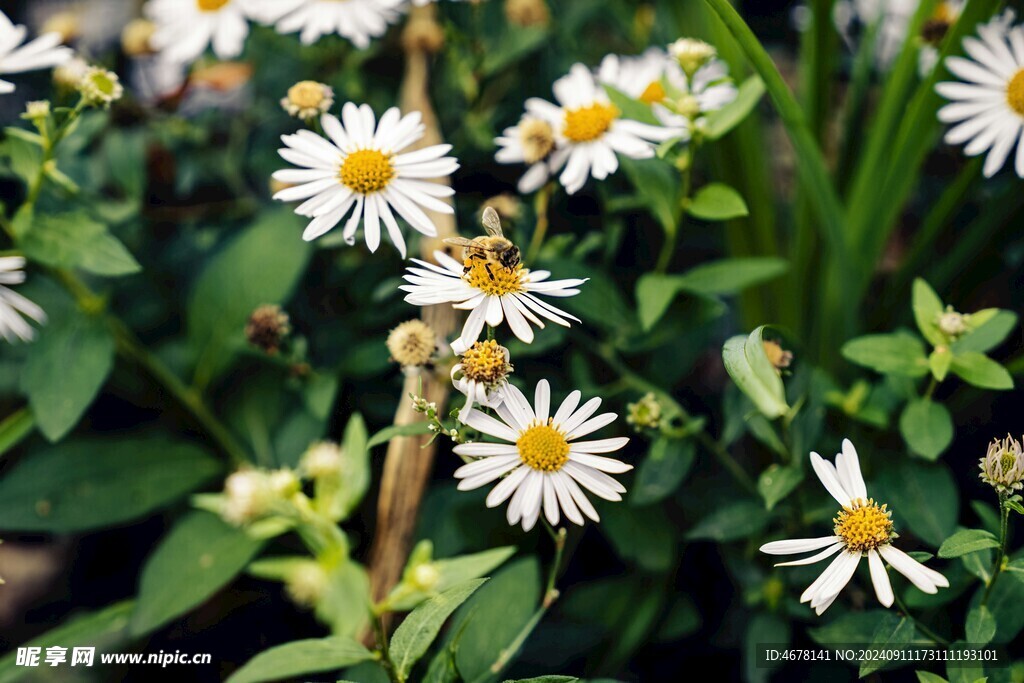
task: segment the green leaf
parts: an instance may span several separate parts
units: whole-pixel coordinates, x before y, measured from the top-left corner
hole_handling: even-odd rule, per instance
[[[947,376],[954,357],[952,352],[949,347],[943,346],[933,350],[928,359],[930,369],[936,381],[940,382],[945,380]]]
[[[421,421],[410,424],[402,425],[393,425],[377,432],[370,438],[366,444],[366,450],[370,450],[377,446],[388,443],[393,439],[398,437],[419,436],[430,434],[430,423],[426,421]]]
[[[528,623],[538,606],[541,595],[541,576],[537,561],[531,558],[514,561],[493,577],[458,610],[449,629],[450,639],[461,633],[456,655],[457,668],[464,681],[489,680],[491,666]]]
[[[869,335],[850,340],[842,347],[841,352],[846,359],[854,363],[874,370],[882,374],[894,374],[915,377],[923,376],[930,371],[924,347],[920,340],[910,335],[897,333]]]
[[[611,102],[621,111],[621,118],[638,121],[642,123],[659,126],[661,123],[654,114],[650,105],[632,98],[621,91],[612,86],[607,84],[602,84],[607,93]]]
[[[32,261],[60,268],[79,268],[96,275],[112,277],[128,275],[139,272],[142,268],[120,241],[108,232],[107,227],[82,212],[50,215],[36,214],[26,235],[19,242],[19,246]]]
[[[997,626],[995,619],[990,610],[985,605],[980,605],[971,609],[967,616],[965,628],[967,642],[973,645],[984,645],[989,643],[995,635]]]
[[[904,650],[906,645],[914,638],[916,629],[914,623],[911,619],[887,613],[879,623],[873,635],[870,648],[874,655],[862,661],[859,670],[859,677],[863,678],[883,668],[894,658],[900,662],[897,651]],[[893,657],[885,656],[889,653],[893,653]]]
[[[1011,332],[1017,328],[1018,318],[1016,314],[1010,311],[998,310],[990,318],[957,341],[952,346],[954,353],[973,352],[985,353],[1001,344]],[[981,312],[970,315],[968,326],[972,327],[976,324],[975,320]]]
[[[115,348],[115,342],[105,321],[70,307],[41,330],[37,341],[30,347],[21,378],[21,388],[28,397],[36,423],[43,434],[49,441],[58,441],[72,429],[93,401],[113,367]]]
[[[375,655],[351,637],[334,637],[300,640],[275,647],[257,655],[227,679],[227,683],[262,683],[340,669],[373,659]]]
[[[952,372],[970,384],[977,387],[998,390],[1005,390],[1012,389],[1014,385],[1013,380],[1009,373],[1002,365],[982,354],[977,352],[967,352],[960,354],[956,354],[951,365]]]
[[[507,680],[503,683],[573,683],[580,680],[579,678],[570,676],[550,675],[526,679]]]
[[[926,340],[935,346],[945,346],[948,342],[947,336],[938,329],[938,321],[944,310],[943,302],[925,280],[917,277],[913,284],[912,304],[915,320],[919,329]]]
[[[846,612],[824,626],[809,628],[808,633],[813,641],[822,645],[846,645],[854,643],[870,643],[879,624],[889,614],[886,610],[874,609],[861,612]]]
[[[938,675],[925,671],[915,671],[919,683],[949,683],[946,679]]]
[[[0,482],[0,529],[65,533],[84,531],[130,522],[183,497],[222,472],[222,464],[202,449],[192,444],[157,438],[96,439],[67,442],[33,454],[19,462]]]
[[[763,530],[768,524],[770,516],[765,514],[763,505],[753,501],[739,500],[734,502],[730,502],[710,513],[696,523],[685,536],[689,540],[710,540],[722,543],[746,538]]]
[[[671,439],[660,435],[652,445],[647,455],[640,464],[631,491],[629,501],[631,505],[640,506],[648,505],[661,501],[673,494],[691,469],[695,459],[695,443],[690,439]]]
[[[325,592],[315,606],[315,613],[318,619],[329,627],[334,635],[345,636],[356,638],[368,627],[371,610],[369,577],[364,567],[358,563],[349,559],[344,559],[330,572]]]
[[[938,556],[945,559],[958,557],[989,548],[995,548],[1000,545],[994,535],[987,531],[974,529],[964,529],[958,531],[944,541],[938,551]]]
[[[909,402],[901,415],[899,423],[901,433],[911,451],[929,460],[935,460],[945,451],[953,440],[954,430],[951,415],[946,407],[927,398],[919,398]]]
[[[743,638],[743,660],[745,676],[743,680],[753,683],[766,683],[772,679],[773,670],[779,668],[782,662],[767,662],[759,651],[767,644],[784,648],[791,640],[789,622],[773,614],[756,613],[747,621],[746,628]]]
[[[739,87],[736,99],[724,107],[709,114],[706,118],[705,137],[710,140],[717,140],[723,137],[743,121],[754,109],[763,97],[765,93],[765,86],[763,80],[756,74],[746,79]]]
[[[711,183],[698,190],[686,206],[687,213],[699,219],[707,221],[724,221],[749,215],[749,210],[744,200],[735,189],[721,183]]]
[[[498,34],[498,39],[495,44],[489,45],[480,70],[481,76],[489,76],[526,58],[534,52],[544,47],[550,35],[550,29],[546,27],[530,27],[520,28],[516,26],[510,25]]]
[[[668,571],[678,559],[676,552],[677,544],[676,535],[672,522],[668,517],[663,506],[646,506],[642,507],[617,505],[599,507],[601,518],[601,530],[609,540],[622,560],[634,562],[645,570],[658,573]],[[644,529],[644,533],[637,533],[637,529]]]
[[[959,498],[955,481],[948,467],[940,463],[926,463],[920,460],[900,458],[883,461],[877,484],[882,490],[877,499],[887,501],[893,511],[896,527],[901,534],[916,536],[931,546],[938,547],[954,532],[959,512]],[[940,506],[934,501],[944,501]]]
[[[23,408],[11,414],[0,423],[0,456],[4,455],[10,450],[15,447],[31,434],[36,427],[35,418],[29,410]]]
[[[394,633],[389,646],[390,655],[400,680],[406,680],[414,665],[425,653],[437,636],[448,617],[480,587],[485,583],[488,579],[473,579],[457,585],[432,598],[411,612]]]
[[[212,258],[198,278],[191,294],[188,307],[188,332],[199,359],[196,374],[201,384],[208,383],[226,368],[234,354],[245,345],[244,327],[253,310],[262,304],[284,304],[300,279],[314,248],[300,238],[301,226],[291,211],[270,211],[243,232]]]
[[[131,622],[131,633],[140,635],[154,630],[199,605],[234,578],[259,552],[264,545],[263,541],[251,539],[243,530],[230,526],[211,513],[203,511],[193,511],[176,524],[149,557],[142,571],[138,598]]]
[[[770,419],[775,419],[785,414],[790,410],[785,398],[785,389],[779,374],[771,364],[766,355],[763,342],[764,325],[754,330],[748,337],[736,336],[726,342],[723,349],[723,359],[727,372],[739,388],[754,404],[760,412]]]
[[[784,466],[773,464],[763,471],[757,482],[757,489],[764,500],[766,509],[771,510],[803,481],[805,474],[801,468],[794,466]]]
[[[679,175],[672,166],[659,160],[635,160],[623,157],[620,161],[623,170],[643,200],[648,209],[657,220],[666,234],[672,234],[677,230],[681,215],[680,181]]]
[[[416,570],[414,566],[428,561],[437,573],[437,583],[428,591],[419,588],[414,580],[406,581],[404,575],[402,583],[395,587],[384,603],[389,611],[402,611],[411,609],[428,598],[466,581],[484,576],[503,564],[516,552],[516,548],[512,546],[501,547],[477,553],[456,557],[430,561],[432,546],[431,541],[421,541],[411,555],[405,571],[410,573]],[[426,557],[417,559],[417,552],[424,549]]]
[[[126,600],[92,612],[85,613],[74,616],[64,623],[21,645],[21,647],[41,647],[44,653],[47,647],[59,647],[72,648],[77,646],[96,647],[101,650],[116,647],[128,641],[127,627],[129,616],[134,607],[134,601]],[[26,666],[17,664],[17,651],[11,651],[0,660],[0,683],[13,683],[27,680]]]
[[[1002,577],[993,586],[986,605],[991,612],[997,624],[997,629],[992,641],[998,643],[1012,643],[1024,627],[1024,610],[1020,609],[1024,601],[1024,581],[1006,580],[1011,577]],[[980,586],[972,602],[972,607],[976,607],[985,591],[985,586]],[[981,557],[980,553],[967,557]]]

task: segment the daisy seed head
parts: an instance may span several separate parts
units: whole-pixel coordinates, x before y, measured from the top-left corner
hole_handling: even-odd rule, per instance
[[[519,133],[523,150],[523,158],[526,164],[534,164],[548,157],[553,150],[555,145],[554,130],[550,124],[542,119],[530,117],[525,117],[519,127]]]
[[[305,80],[297,83],[290,87],[285,98],[281,100],[282,108],[291,116],[305,120],[311,119],[328,111],[334,103],[334,96],[333,89],[325,84],[309,80]]]
[[[109,107],[110,104],[118,100],[123,96],[124,90],[117,75],[113,72],[100,67],[95,66],[88,69],[76,86],[84,99],[93,106]]]
[[[279,351],[282,344],[291,332],[290,320],[288,314],[281,310],[280,305],[268,304],[259,307],[253,311],[245,328],[245,335],[250,344],[270,355],[276,355]]]
[[[967,321],[969,317],[954,310],[952,306],[948,306],[946,310],[939,316],[937,324],[941,332],[951,338],[955,339],[968,332]]]
[[[523,27],[544,26],[550,22],[550,13],[546,0],[506,0],[504,7],[504,12],[507,20],[512,24]]]
[[[841,538],[846,548],[851,552],[866,552],[890,543],[893,536],[893,524],[891,520],[891,513],[884,504],[880,506],[871,498],[865,500],[857,499],[838,513],[837,517],[833,519],[835,534]]]
[[[286,579],[285,586],[286,593],[292,601],[298,605],[306,607],[314,607],[322,597],[329,584],[329,578],[327,572],[318,562],[308,561],[302,563],[289,573]]]
[[[524,431],[519,437],[516,444],[522,462],[527,466],[537,471],[544,472],[555,472],[561,470],[568,461],[570,448],[562,432],[553,427],[550,420],[544,424],[535,424]]]
[[[387,337],[386,344],[393,360],[404,367],[420,367],[432,364],[438,349],[438,337],[435,331],[426,323],[419,319],[413,319],[402,323],[392,330]]]
[[[325,441],[312,444],[302,456],[301,463],[303,471],[314,479],[338,475],[342,469],[343,457],[341,448],[334,442]]]
[[[426,18],[415,15],[407,24],[401,36],[403,47],[406,51],[420,51],[432,54],[439,52],[445,45],[445,31],[433,18]]]
[[[592,105],[575,109],[566,110],[563,131],[563,136],[576,143],[583,143],[592,141],[602,137],[611,127],[613,122],[618,118],[621,113],[615,105],[596,102]]]
[[[995,439],[988,447],[986,455],[979,461],[980,475],[981,480],[996,489],[1000,494],[1007,494],[1024,488],[1024,453],[1022,449],[1021,442],[1008,435],[1004,440]]]
[[[514,369],[509,362],[509,351],[494,340],[476,341],[462,356],[460,361],[461,373],[465,378],[493,387],[503,382]]]
[[[121,38],[122,49],[128,56],[135,57],[150,55],[155,52],[150,41],[156,31],[156,25],[152,21],[142,18],[136,18],[129,22],[122,31]]]
[[[776,370],[780,371],[790,366],[793,359],[793,355],[791,351],[784,350],[778,342],[766,339],[763,343],[766,355],[769,361]]]
[[[668,48],[669,54],[676,60],[687,75],[691,77],[703,66],[716,57],[717,51],[713,46],[701,40],[686,38],[681,38],[670,44]]]
[[[662,415],[662,408],[654,392],[645,394],[638,402],[627,404],[627,413],[626,422],[638,432],[648,429],[656,430],[660,427]]]

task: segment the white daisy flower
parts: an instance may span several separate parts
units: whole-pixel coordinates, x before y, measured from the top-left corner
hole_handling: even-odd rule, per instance
[[[382,221],[391,240],[404,258],[406,254],[405,241],[392,209],[422,235],[437,236],[437,228],[420,207],[440,213],[454,213],[453,207],[438,198],[451,197],[455,192],[448,186],[423,180],[450,176],[459,166],[457,160],[447,155],[452,145],[437,145],[398,154],[422,138],[424,129],[419,111],[401,116],[398,108],[389,108],[377,122],[371,107],[348,102],[342,107],[342,121],[328,113],[320,119],[329,140],[306,129],[281,138],[286,146],[278,151],[285,160],[303,168],[282,170],[273,174],[275,180],[295,185],[275,194],[274,198],[283,201],[307,200],[296,208],[295,213],[312,219],[302,235],[305,240],[313,240],[329,231],[351,212],[343,233],[346,242],[353,245],[358,227],[363,224],[366,243],[372,252],[379,247]]]
[[[980,38],[964,37],[963,46],[970,59],[953,56],[945,60],[946,68],[964,82],[943,82],[936,85],[936,91],[952,102],[939,110],[938,117],[941,122],[956,124],[946,133],[945,141],[950,144],[966,143],[964,153],[971,157],[987,152],[983,173],[988,178],[1000,170],[1016,145],[1015,169],[1018,176],[1024,177],[1024,142],[1018,143],[1024,123],[1024,26],[1010,27],[1000,19],[977,27]]]
[[[597,71],[597,77],[600,83],[609,85],[632,98],[652,105],[663,102],[667,95],[662,81],[670,67],[674,65],[681,74],[681,69],[675,61],[670,59],[666,52],[657,48],[651,48],[638,56],[624,56],[609,54],[602,61]]]
[[[550,412],[550,389],[547,380],[541,380],[536,387],[533,407],[518,388],[509,384],[503,403],[497,407],[498,420],[478,410],[470,410],[464,422],[478,431],[507,443],[468,443],[455,446],[454,451],[460,455],[480,459],[460,467],[455,473],[461,491],[473,490],[505,476],[490,492],[485,502],[488,508],[496,507],[511,497],[507,510],[507,519],[510,525],[522,524],[524,531],[532,529],[538,520],[542,509],[548,522],[553,526],[559,524],[562,512],[574,524],[583,525],[585,515],[594,521],[601,521],[598,514],[580,487],[605,500],[620,501],[625,488],[606,473],[619,474],[632,469],[631,465],[595,454],[614,452],[622,448],[630,441],[625,436],[592,441],[576,441],[615,421],[617,414],[607,413],[592,417],[601,405],[601,398],[592,399],[579,408],[581,392],[573,390],[552,416]]]
[[[45,323],[47,319],[44,311],[36,304],[6,286],[25,282],[25,258],[18,256],[0,257],[0,335],[11,344],[18,339],[28,342],[34,338],[35,332],[23,317],[29,318],[41,324]]]
[[[834,535],[819,538],[776,541],[761,546],[761,552],[774,555],[786,555],[821,550],[812,556],[775,565],[786,566],[811,564],[840,553],[801,595],[801,602],[808,602],[819,616],[830,606],[852,577],[862,558],[867,557],[872,581],[878,600],[887,608],[894,603],[894,595],[883,560],[923,592],[933,594],[941,587],[949,587],[947,578],[925,566],[891,544],[896,537],[890,517],[891,512],[868,497],[856,449],[846,438],[834,465],[812,451],[810,457],[813,469],[826,489],[842,506],[834,521]]]
[[[508,384],[508,376],[514,369],[510,362],[510,354],[507,348],[500,345],[494,340],[476,341],[462,354],[460,360],[451,370],[451,378],[456,389],[468,398],[458,418],[464,422],[474,404],[494,408],[504,400],[504,392]]]
[[[620,118],[621,113],[612,103],[589,69],[581,64],[575,64],[568,75],[556,81],[553,88],[559,106],[538,98],[531,98],[526,105],[528,113],[549,123],[556,133],[556,150],[551,161],[552,170],[564,167],[559,179],[570,195],[579,190],[590,176],[601,181],[618,169],[617,153],[636,159],[652,158],[655,154],[655,142],[663,142],[679,136],[679,130]]]
[[[467,258],[461,263],[443,252],[435,251],[434,256],[439,266],[413,258],[415,265],[409,267],[404,278],[408,284],[399,287],[408,294],[404,300],[412,305],[424,306],[451,303],[454,308],[470,311],[459,339],[452,343],[453,351],[462,354],[479,339],[485,324],[496,328],[506,319],[514,335],[525,343],[532,343],[535,336],[531,324],[543,329],[543,318],[565,327],[580,320],[540,299],[537,295],[568,297],[579,293],[578,287],[587,279],[548,280],[550,271],[531,271],[520,264],[516,268],[488,267],[487,260]]]
[[[868,28],[877,24],[877,35],[875,47],[875,61],[880,69],[888,69],[899,53],[907,36],[910,24],[919,4],[919,0],[839,0],[834,7],[833,19],[840,34],[852,50]]]
[[[163,58],[172,62],[184,64],[196,61],[210,46],[219,59],[232,59],[241,54],[249,31],[247,0],[149,0],[143,11],[157,26],[150,42]]]
[[[365,49],[370,45],[371,39],[382,36],[390,24],[397,22],[404,10],[404,0],[253,0],[253,16],[266,23],[273,24],[278,32],[283,34],[299,32],[301,42],[309,46],[325,35],[337,34],[349,40],[358,48]]]
[[[68,61],[74,55],[70,49],[60,44],[62,39],[60,33],[48,33],[22,45],[27,35],[27,27],[13,24],[4,12],[0,10],[0,75],[25,72],[53,67]],[[0,94],[8,94],[15,90],[14,84],[0,79]]]
[[[529,194],[541,188],[558,168],[557,164],[564,164],[566,150],[562,148],[556,155],[556,144],[554,128],[549,122],[540,117],[525,114],[517,125],[505,129],[500,137],[495,138],[495,143],[500,147],[494,159],[502,164],[523,163],[529,167],[518,183],[517,188],[521,194]]]

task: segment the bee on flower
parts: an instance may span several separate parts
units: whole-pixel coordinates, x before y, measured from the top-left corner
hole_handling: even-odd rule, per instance
[[[808,602],[819,616],[833,603],[852,577],[863,558],[867,557],[872,583],[879,602],[888,608],[894,603],[894,594],[885,566],[885,561],[924,593],[935,594],[939,587],[949,587],[949,582],[943,575],[925,566],[891,544],[897,538],[889,509],[868,497],[856,448],[845,438],[834,465],[812,451],[810,455],[812,467],[826,490],[842,506],[834,521],[833,535],[816,538],[775,541],[762,545],[760,551],[772,555],[788,555],[821,550],[816,554],[793,561],[781,563],[775,566],[792,566],[816,563],[838,553],[836,557],[801,596],[800,602]]]
[[[545,379],[537,383],[532,406],[522,391],[509,383],[503,401],[496,409],[499,420],[473,408],[465,417],[464,423],[482,433],[506,443],[477,442],[457,445],[453,450],[459,455],[478,459],[459,468],[455,473],[460,491],[473,490],[499,480],[487,496],[486,506],[493,509],[508,499],[507,520],[510,525],[521,524],[525,532],[535,527],[542,511],[550,525],[558,525],[563,515],[577,525],[584,525],[584,515],[597,523],[600,517],[582,489],[608,501],[619,501],[626,489],[609,474],[620,474],[632,469],[631,465],[600,455],[621,450],[630,441],[626,436],[587,441],[577,441],[612,423],[618,415],[609,412],[594,417],[601,404],[601,398],[594,398],[580,406],[581,392],[573,390],[552,415],[550,385]]]
[[[580,322],[577,318],[543,301],[537,295],[568,297],[579,293],[578,288],[586,279],[548,280],[551,274],[547,271],[530,271],[521,264],[518,248],[502,235],[496,211],[485,211],[484,222],[489,235],[472,240],[454,240],[465,248],[462,263],[438,250],[434,255],[438,265],[415,259],[404,277],[407,283],[399,288],[408,293],[404,300],[410,304],[422,306],[450,303],[456,308],[470,311],[460,336],[451,346],[456,353],[462,354],[479,339],[485,324],[496,328],[506,319],[515,336],[525,343],[532,343],[534,336],[532,326],[545,327],[542,318],[569,328],[571,321]]]

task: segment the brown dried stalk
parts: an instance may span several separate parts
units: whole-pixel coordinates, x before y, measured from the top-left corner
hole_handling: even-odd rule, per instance
[[[400,578],[412,546],[418,514],[436,452],[436,442],[425,447],[428,436],[394,438],[389,444],[381,482],[375,536],[370,557],[370,578],[374,601],[383,599]],[[436,21],[435,5],[412,8],[402,38],[406,54],[405,72],[400,94],[400,106],[403,112],[420,111],[426,130],[419,147],[442,144],[443,138],[429,96],[429,59],[443,40],[443,31]],[[421,316],[440,336],[447,337],[457,326],[457,313],[450,305],[423,307]],[[443,248],[443,239],[457,235],[455,216],[447,214],[428,213],[438,230],[438,238],[422,240],[421,256],[428,260],[436,249]],[[394,421],[395,425],[407,425],[423,418],[412,410],[409,394],[418,392],[421,378],[409,377],[405,381]],[[422,392],[428,401],[436,402],[442,412],[452,385],[431,373],[422,376]]]

